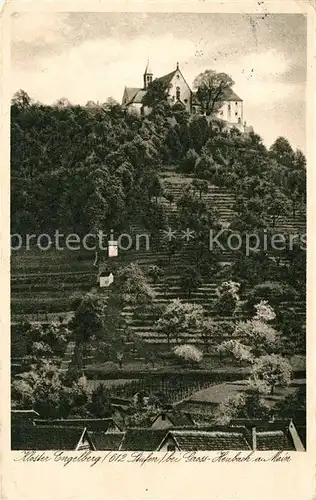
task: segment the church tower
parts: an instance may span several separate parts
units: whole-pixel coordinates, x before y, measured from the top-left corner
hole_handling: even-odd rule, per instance
[[[150,84],[151,84],[153,79],[153,75],[152,71],[150,67],[149,60],[148,60],[146,68],[143,76],[144,80],[144,89],[146,90]]]

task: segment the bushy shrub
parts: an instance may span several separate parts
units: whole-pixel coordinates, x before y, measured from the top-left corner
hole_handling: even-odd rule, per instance
[[[273,309],[268,303],[269,302],[265,301],[261,300],[259,303],[254,306],[256,313],[253,319],[257,321],[264,322],[264,323],[269,322],[275,319],[276,315]]]
[[[174,348],[174,354],[181,360],[185,362],[191,363],[192,365],[200,363],[203,357],[203,353],[197,348],[194,346],[188,344],[184,344]]]
[[[180,166],[179,170],[186,173],[192,173],[194,170],[197,161],[199,157],[199,156],[194,149],[189,149],[184,156],[180,164]]]
[[[281,302],[295,300],[297,294],[293,288],[285,284],[277,282],[265,282],[256,286],[248,293],[246,307],[250,312],[254,312],[254,306],[262,300],[268,301],[271,306],[277,308]]]
[[[148,276],[152,279],[153,283],[156,283],[161,279],[164,274],[164,272],[162,268],[156,265],[150,265],[147,272]]]
[[[233,315],[236,309],[239,299],[239,292],[240,284],[236,282],[232,281],[226,281],[221,284],[216,290],[217,298],[215,305],[215,309],[217,313],[223,316],[229,316]]]

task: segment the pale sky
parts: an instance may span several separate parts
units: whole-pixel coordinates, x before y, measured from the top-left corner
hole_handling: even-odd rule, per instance
[[[16,13],[12,18],[12,93],[22,88],[34,99],[49,104],[61,97],[67,97],[72,103],[84,104],[89,100],[104,102],[110,96],[121,102],[124,86],[142,87],[142,77],[148,57],[155,77],[164,75],[174,70],[178,60],[183,74],[190,86],[197,75],[208,68],[228,73],[235,82],[234,90],[244,101],[244,119],[261,135],[268,146],[280,135],[287,137],[294,148],[305,150],[305,92],[306,70],[306,19],[303,15],[291,14],[276,14],[263,16],[235,14],[223,14],[97,13],[33,13]]]

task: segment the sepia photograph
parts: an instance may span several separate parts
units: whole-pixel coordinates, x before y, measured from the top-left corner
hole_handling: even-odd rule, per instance
[[[130,452],[137,462],[140,452],[165,452],[172,461],[180,451],[193,458],[196,452],[261,452],[306,452],[306,200],[307,144],[306,121],[307,54],[307,16],[302,13],[267,13],[263,8],[261,13],[117,12],[13,12],[10,18],[11,42],[10,78],[11,340],[11,450],[22,450],[32,457],[39,451]]]

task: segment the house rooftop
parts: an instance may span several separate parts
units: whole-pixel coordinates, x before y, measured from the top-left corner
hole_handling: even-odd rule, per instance
[[[242,430],[238,431],[225,431],[187,430],[175,430],[171,429],[166,437],[170,436],[173,437],[180,450],[195,451],[220,450],[247,450],[251,449],[244,432]]]
[[[83,427],[79,428],[75,427],[45,426],[23,426],[13,425],[11,428],[11,448],[14,450],[75,450],[84,432],[89,439],[91,438],[88,433]]]
[[[154,451],[156,450],[168,431],[164,429],[138,428],[128,428],[126,431],[119,450],[132,451]]]
[[[190,414],[178,411],[162,411],[153,419],[152,424],[153,425],[159,417],[164,417],[168,418],[173,425],[177,427],[190,426],[192,426],[194,423],[190,415]]]
[[[89,433],[92,440],[95,446],[96,451],[110,451],[119,450],[121,444],[125,434],[124,432],[109,432],[105,433],[100,431],[93,431]]]
[[[48,420],[40,419],[35,419],[33,424],[40,426],[48,426],[69,427],[73,427],[86,428],[89,430],[95,430],[106,431],[112,427],[116,427],[120,429],[116,422],[111,418],[68,418],[66,419],[46,419]]]

